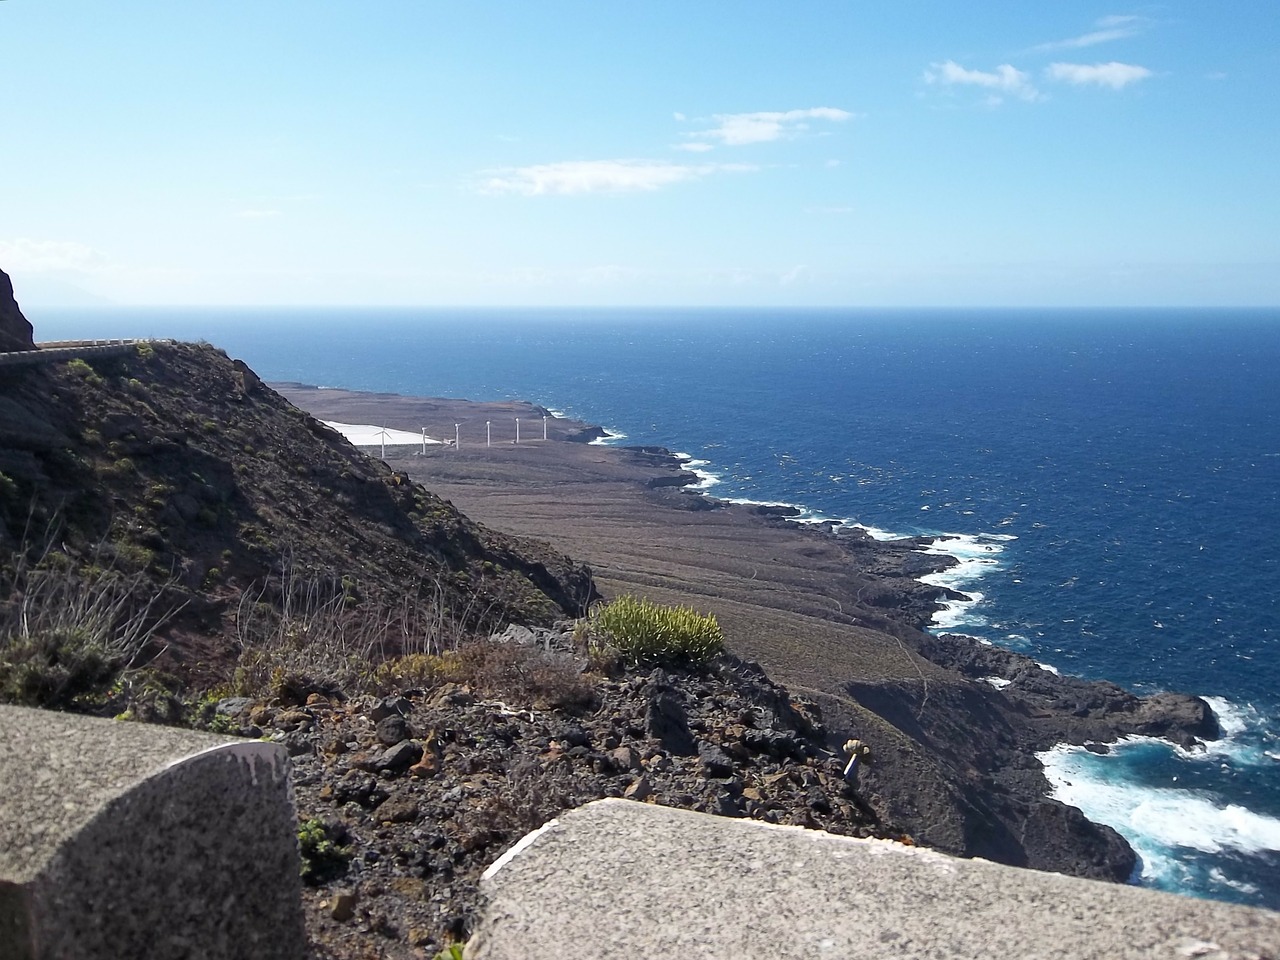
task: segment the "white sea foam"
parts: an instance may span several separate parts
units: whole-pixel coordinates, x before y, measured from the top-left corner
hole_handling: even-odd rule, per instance
[[[1242,707],[1222,697],[1212,696],[1201,697],[1209,704],[1218,720],[1224,739],[1234,738],[1245,731],[1250,725],[1250,715],[1251,711],[1255,722],[1258,718],[1252,707]]]
[[[998,689],[1002,689],[1010,685],[1012,681],[1007,679],[995,676],[988,676],[979,678],[981,681],[985,682]]]
[[[1246,882],[1229,879],[1219,868],[1214,867],[1209,870],[1208,877],[1214,884],[1227,887],[1247,895],[1253,895],[1258,893],[1259,889],[1256,885]]]
[[[628,435],[620,431],[616,431],[606,427],[601,427],[605,435],[594,439],[589,442],[592,445],[608,445],[627,438]]]
[[[1220,804],[1207,791],[1149,786],[1120,779],[1124,774],[1115,757],[1097,757],[1081,747],[1061,745],[1039,755],[1054,798],[1080,808],[1090,819],[1110,825],[1127,838],[1143,860],[1142,879],[1158,883],[1170,880],[1186,870],[1179,862],[1179,849],[1218,855],[1227,850],[1245,854],[1280,850],[1280,819],[1262,815],[1235,804]],[[1168,742],[1134,736],[1121,741],[1112,748],[1115,753],[1140,747],[1170,749]]]
[[[863,530],[874,539],[878,541],[889,541],[902,539],[906,539],[907,535],[900,534],[891,532],[884,529],[863,524],[850,522],[849,526],[857,527]]]
[[[1052,665],[1037,661],[1036,664],[1039,668],[1055,675],[1060,675],[1060,670]]]
[[[952,556],[960,562],[947,570],[922,576],[919,581],[928,585],[939,586],[966,594],[967,599],[941,601],[943,607],[934,613],[931,624],[933,629],[951,631],[959,627],[983,627],[989,622],[979,609],[984,596],[969,587],[999,568],[1003,542],[1017,538],[1006,535],[985,535],[945,534],[936,538],[922,552],[927,554]]]
[[[692,473],[698,477],[698,481],[685,487],[686,490],[703,491],[722,482],[721,476],[704,468],[710,465],[710,461],[696,458],[685,452],[675,452],[671,454],[679,461],[682,469]]]

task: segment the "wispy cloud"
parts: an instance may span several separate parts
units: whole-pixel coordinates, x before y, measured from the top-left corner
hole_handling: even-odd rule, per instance
[[[235,217],[239,219],[268,219],[280,216],[282,211],[275,209],[243,209],[235,212]]]
[[[1079,86],[1093,85],[1109,87],[1118,90],[1152,76],[1152,71],[1143,66],[1114,62],[1093,64],[1052,63],[1046,70],[1046,75],[1053,79]]]
[[[1145,28],[1146,22],[1142,17],[1131,15],[1114,15],[1101,18],[1095,22],[1093,30],[1078,36],[1041,44],[1033,49],[1040,51],[1085,48],[1130,37],[1139,33]]]
[[[841,123],[852,118],[853,114],[842,109],[826,107],[781,111],[766,111],[732,114],[716,114],[711,117],[713,126],[688,135],[692,144],[700,143],[706,146],[716,143],[726,146],[740,146],[796,138],[810,130],[810,121]],[[685,149],[700,149],[688,145]]]
[[[1031,82],[1030,75],[1008,64],[1001,64],[993,72],[966,68],[951,60],[932,64],[923,76],[926,83],[944,86],[972,86],[992,92],[987,102],[994,104],[1002,102],[1004,96],[1012,96],[1030,103],[1042,99],[1042,95]]]
[[[0,265],[9,272],[32,272],[87,271],[106,265],[106,258],[102,253],[87,245],[73,241],[39,240],[27,238],[16,238],[8,241],[0,240]]]
[[[785,286],[789,286],[803,280],[811,279],[811,270],[808,265],[801,264],[795,266],[781,274],[778,279],[779,284]]]
[[[676,184],[699,179],[720,172],[747,172],[755,170],[754,166],[742,164],[681,164],[655,160],[603,160],[599,161],[570,161],[521,167],[489,172],[475,185],[480,192],[491,194],[518,194],[527,196],[641,192],[653,191]]]

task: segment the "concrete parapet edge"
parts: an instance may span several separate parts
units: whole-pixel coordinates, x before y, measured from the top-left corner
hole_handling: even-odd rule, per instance
[[[581,959],[648,956],[691,958],[988,958],[1213,958],[1280,958],[1280,914],[949,856],[887,841],[859,840],[814,831],[711,816],[622,800],[601,800],[564,815],[520,843],[486,872],[483,887],[489,903],[465,955],[472,960],[495,960],[566,955]]]
[[[0,832],[6,842],[0,857],[0,960],[59,958],[302,958],[305,950],[294,811],[287,756],[280,745],[11,707],[0,707],[0,780],[15,785],[0,802]]]

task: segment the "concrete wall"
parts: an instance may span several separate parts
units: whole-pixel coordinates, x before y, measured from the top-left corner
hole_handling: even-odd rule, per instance
[[[947,856],[886,841],[855,840],[813,831],[717,817],[620,800],[603,800],[575,810],[522,841],[485,873],[484,885],[490,904],[465,954],[470,960],[521,960],[533,957],[636,958],[812,960],[816,958],[1011,958],[1219,960],[1280,957],[1280,914]]]
[[[0,706],[0,960],[72,960],[105,958],[275,958],[295,960],[305,954],[296,830],[287,758],[279,745],[224,738],[195,732]]]
[[[134,340],[111,340],[109,341],[57,341],[38,344],[35,350],[0,352],[0,367],[6,366],[27,365],[65,361],[76,358],[90,358],[114,355],[122,355],[135,350],[137,344],[152,341]],[[155,341],[165,343],[170,341]]]

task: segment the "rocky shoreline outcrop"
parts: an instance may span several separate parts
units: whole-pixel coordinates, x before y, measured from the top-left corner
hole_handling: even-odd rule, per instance
[[[867,802],[887,822],[912,832],[922,843],[951,853],[1121,883],[1130,878],[1138,861],[1130,845],[1110,827],[1089,821],[1079,810],[1053,800],[1037,754],[1064,742],[1105,753],[1109,744],[1131,735],[1159,737],[1190,749],[1222,735],[1210,706],[1199,697],[1171,692],[1139,697],[1112,683],[1061,675],[1021,654],[960,635],[935,636],[926,629],[945,601],[970,599],[961,592],[920,582],[920,577],[956,566],[957,558],[932,552],[933,537],[878,541],[861,529],[833,524],[796,524],[800,511],[789,506],[732,504],[691,488],[698,478],[684,470],[681,459],[663,447],[619,448],[620,455],[660,473],[645,485],[681,509],[748,512],[761,522],[839,549],[853,561],[859,580],[855,596],[859,606],[878,617],[871,621],[842,606],[839,616],[873,625],[943,672],[916,680],[849,678],[839,684],[842,693],[894,729],[896,739],[864,777]],[[864,732],[867,718],[836,700],[821,700],[834,729]]]

